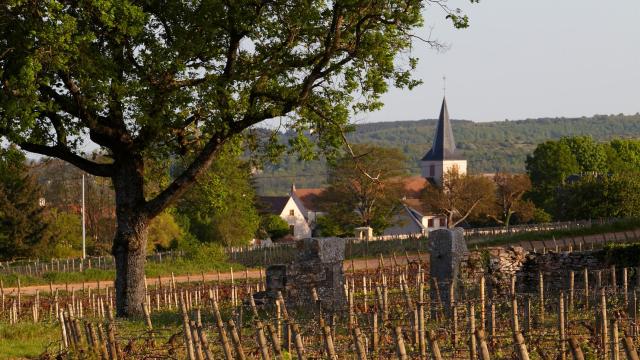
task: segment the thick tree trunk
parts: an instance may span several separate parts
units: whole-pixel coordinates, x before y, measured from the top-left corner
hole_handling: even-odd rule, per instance
[[[116,273],[115,288],[117,317],[129,317],[142,314],[142,304],[145,299],[144,276],[144,269],[146,257],[147,231],[149,220],[143,210],[144,202],[144,191],[142,174],[144,168],[141,160],[137,161],[127,161],[127,166],[122,166],[113,177],[113,183],[115,188],[117,228],[112,250],[116,264]]]

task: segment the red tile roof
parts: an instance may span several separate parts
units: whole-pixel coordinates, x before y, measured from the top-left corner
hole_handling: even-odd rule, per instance
[[[403,179],[404,187],[404,196],[407,198],[420,198],[421,192],[427,185],[427,181],[424,177],[420,176],[411,176]]]
[[[319,206],[318,201],[319,197],[324,190],[324,188],[302,188],[295,190],[295,195],[300,199],[307,210],[312,211],[319,211]]]

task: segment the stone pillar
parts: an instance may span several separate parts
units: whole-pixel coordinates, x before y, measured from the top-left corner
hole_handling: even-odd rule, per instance
[[[458,278],[461,263],[468,255],[468,250],[464,238],[464,233],[462,228],[457,228],[453,229],[442,229],[431,231],[429,235],[430,259],[430,277],[437,279],[441,300],[445,307],[448,314],[450,307],[450,302],[451,286],[455,283]],[[458,298],[457,289],[454,285],[454,289],[455,298]],[[436,299],[436,295],[432,290],[432,299]]]
[[[273,297],[278,290],[282,292],[287,302],[293,305],[306,305],[313,304],[312,297],[312,289],[315,288],[324,308],[332,309],[341,307],[345,303],[344,288],[344,278],[343,265],[345,250],[345,240],[340,238],[310,238],[299,240],[296,244],[298,252],[295,260],[291,263],[286,265],[274,265],[267,268],[267,292],[269,297]]]

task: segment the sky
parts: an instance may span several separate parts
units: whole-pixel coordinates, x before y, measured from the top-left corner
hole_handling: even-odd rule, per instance
[[[634,114],[640,111],[640,0],[597,1],[591,0],[481,0],[479,4],[471,4],[467,1],[449,0],[450,8],[460,7],[470,18],[470,27],[462,30],[453,29],[441,10],[433,6],[425,10],[425,27],[416,33],[426,38],[431,31],[431,38],[450,45],[449,51],[438,52],[419,42],[415,42],[411,55],[421,58],[415,76],[423,80],[424,84],[411,90],[393,89],[382,98],[386,106],[378,112],[356,115],[354,123],[402,120],[414,120],[437,117],[443,94],[443,76],[446,76],[446,96],[451,118],[478,121],[498,121],[545,117],[575,117],[599,114]]]

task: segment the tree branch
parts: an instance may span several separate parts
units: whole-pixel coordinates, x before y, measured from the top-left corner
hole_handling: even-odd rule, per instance
[[[475,208],[483,199],[479,199],[475,201],[465,214],[465,215],[456,221],[452,226],[453,227],[454,227],[466,219],[472,212]]]
[[[149,218],[153,218],[161,212],[172,202],[185,192],[188,187],[195,182],[197,177],[201,175],[206,169],[210,167],[215,155],[225,142],[222,135],[215,134],[208,142],[196,158],[189,166],[186,170],[181,173],[173,182],[154,198],[146,203],[143,210]]]
[[[113,164],[102,164],[91,161],[74,153],[67,148],[59,145],[53,146],[49,146],[26,142],[18,144],[21,148],[27,151],[51,157],[55,157],[68,162],[88,173],[96,176],[109,177],[113,175]]]

